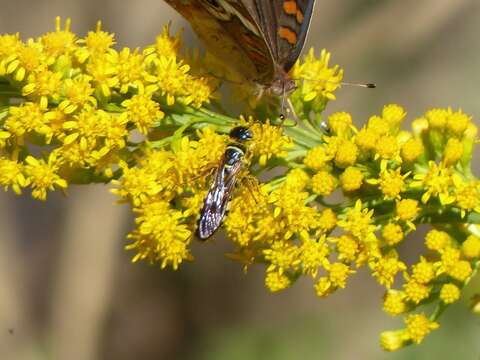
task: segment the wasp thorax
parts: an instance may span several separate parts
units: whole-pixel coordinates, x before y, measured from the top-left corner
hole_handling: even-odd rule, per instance
[[[237,141],[241,142],[250,140],[254,137],[251,131],[248,127],[242,126],[237,126],[232,129],[229,134],[230,138]]]

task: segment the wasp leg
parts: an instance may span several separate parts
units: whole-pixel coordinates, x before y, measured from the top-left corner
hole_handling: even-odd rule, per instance
[[[203,178],[207,178],[213,175],[217,169],[216,167],[212,167],[212,168],[207,169],[196,176],[193,177],[185,181],[185,182],[188,186],[192,186],[192,183],[195,182],[195,181]]]
[[[252,198],[256,204],[260,204],[260,199],[256,196],[256,192],[260,192],[260,187],[257,179],[251,175],[247,175],[243,177],[241,181],[243,182],[248,189]]]

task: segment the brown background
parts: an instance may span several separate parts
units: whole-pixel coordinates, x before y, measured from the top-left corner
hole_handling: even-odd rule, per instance
[[[392,355],[381,351],[377,343],[378,333],[384,329],[398,327],[402,322],[381,313],[381,289],[364,273],[357,274],[347,289],[326,300],[317,299],[308,281],[302,281],[287,291],[273,296],[264,289],[261,269],[254,269],[245,277],[239,265],[228,262],[222,255],[226,242],[218,238],[214,244],[195,244],[196,261],[177,272],[163,271],[156,267],[130,264],[128,255],[122,249],[133,219],[127,208],[116,205],[106,186],[69,188],[68,197],[54,193],[45,204],[7,193],[0,196],[0,358],[9,360],[66,359],[72,360],[123,359],[147,360],[160,359],[478,359],[480,355],[480,318],[470,317],[463,302],[452,307],[444,317],[442,327],[419,347],[413,347]],[[480,112],[480,2],[476,0],[406,0],[400,1],[346,0],[324,1],[318,0],[308,44],[320,49],[324,47],[333,52],[333,62],[345,67],[347,80],[376,82],[380,88],[372,92],[346,87],[337,93],[338,99],[327,111],[349,110],[359,124],[371,114],[380,112],[383,105],[392,102],[404,105],[412,119],[431,107],[448,106],[461,108],[478,119]],[[0,33],[19,31],[24,39],[52,30],[55,16],[72,17],[74,31],[83,36],[101,18],[106,29],[117,34],[118,46],[142,46],[152,43],[166,21],[173,20],[175,30],[186,24],[160,0],[115,1],[71,0],[0,0]],[[417,260],[415,239],[410,239],[401,251],[409,261]],[[186,43],[197,43],[187,26]],[[479,280],[469,290],[480,289]]]

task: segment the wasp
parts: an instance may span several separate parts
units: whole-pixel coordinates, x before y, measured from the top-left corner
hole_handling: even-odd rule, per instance
[[[246,149],[245,144],[247,141],[251,140],[253,136],[251,130],[247,127],[243,126],[233,127],[229,134],[231,142],[227,146],[225,152],[216,170],[209,190],[205,198],[203,207],[198,221],[197,234],[198,238],[202,240],[207,240],[220,226],[225,215],[229,201],[235,188],[235,185],[244,166]]]

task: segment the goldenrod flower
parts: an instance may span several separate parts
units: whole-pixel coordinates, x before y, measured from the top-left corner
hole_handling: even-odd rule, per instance
[[[400,124],[404,119],[406,117],[406,113],[404,109],[400,106],[395,104],[391,104],[384,107],[382,113],[382,118],[389,124],[391,128],[396,129],[397,129]]]
[[[74,112],[77,108],[82,107],[85,105],[89,105],[93,107],[97,107],[97,99],[93,96],[95,90],[92,86],[91,82],[92,78],[87,75],[80,75],[74,78],[65,79],[63,83],[63,95],[65,98],[61,105],[66,108],[71,107],[69,113]]]
[[[432,287],[421,283],[420,283],[413,278],[406,276],[407,281],[403,287],[407,299],[415,304],[417,304],[426,299],[427,299],[430,294]]]
[[[308,237],[302,240],[302,244],[299,249],[299,257],[303,273],[311,275],[314,279],[316,277],[320,266],[328,266],[328,262],[327,257],[329,253],[329,249],[325,243],[325,236],[317,240]]]
[[[325,171],[320,171],[311,178],[312,191],[316,194],[323,196],[327,196],[334,192],[337,186],[337,180],[334,176],[329,173]]]
[[[392,223],[388,223],[390,224],[385,225],[382,231],[382,236],[386,244],[390,246],[394,246],[401,242],[402,241],[404,237],[404,233],[401,226],[397,224]]]
[[[371,129],[367,128],[362,128],[357,134],[355,138],[355,141],[361,152],[362,153],[373,151],[376,149],[376,144],[379,137],[378,133]]]
[[[401,168],[394,169],[387,169],[387,161],[381,161],[381,170],[379,179],[370,179],[366,181],[370,184],[378,185],[383,194],[385,199],[399,199],[402,192],[406,190],[405,179],[410,175],[410,171],[404,174],[401,174]]]
[[[452,278],[461,282],[465,282],[470,275],[471,275],[473,271],[470,262],[463,260],[461,260],[452,265],[448,267],[447,266],[446,273]]]
[[[449,110],[445,109],[431,109],[433,110],[429,110],[425,115],[426,120],[427,119],[429,127],[433,129],[442,130],[444,129],[447,123],[447,119],[449,114]]]
[[[60,163],[53,151],[49,156],[47,161],[29,156],[25,160],[26,164],[25,169],[25,173],[29,183],[32,188],[32,196],[37,199],[42,200],[46,200],[47,190],[53,191],[57,188],[61,189],[65,189],[68,185],[66,180],[62,178],[58,174]]]
[[[101,55],[111,51],[112,47],[115,43],[114,34],[109,33],[102,30],[102,23],[97,21],[96,31],[89,31],[86,37],[77,41],[78,44],[83,44],[85,45],[77,49],[75,54],[78,59],[80,63],[86,62],[88,58]]]
[[[379,137],[375,145],[375,158],[379,158],[389,160],[400,160],[399,151],[400,151],[399,147],[396,137],[389,135]]]
[[[324,146],[319,146],[309,150],[306,155],[303,161],[306,166],[314,170],[322,170],[333,157],[329,154],[327,152]]]
[[[354,165],[357,159],[358,155],[358,150],[357,145],[351,141],[347,140],[339,142],[335,157],[335,164],[341,168],[345,168]]]
[[[439,324],[433,321],[431,321],[423,314],[413,314],[406,317],[405,321],[406,325],[406,330],[409,338],[414,342],[418,344],[423,340],[426,335],[427,335],[433,330],[438,328]]]
[[[340,112],[332,114],[328,118],[328,123],[332,133],[336,135],[341,137],[348,138],[351,136],[352,132],[355,128],[353,124],[352,116],[348,113],[344,112]]]
[[[276,292],[282,290],[283,290],[291,285],[291,282],[287,275],[281,272],[275,271],[268,271],[265,280],[265,284],[268,289],[272,292]]]
[[[442,286],[440,293],[440,298],[445,304],[449,304],[453,303],[459,299],[460,297],[460,290],[455,284],[447,283]]]
[[[339,87],[343,76],[343,71],[337,66],[329,67],[329,65],[331,54],[324,50],[321,51],[320,57],[318,60],[316,57],[313,49],[311,49],[305,57],[302,64],[297,63],[293,71],[293,76],[296,78],[301,78],[305,79],[302,84],[298,92],[302,94],[303,101],[310,102],[314,100],[317,102],[325,102],[324,98],[331,100],[335,99],[333,92]]]
[[[274,157],[284,157],[289,153],[285,150],[292,145],[291,139],[284,135],[281,127],[271,125],[268,121],[266,124],[254,123],[250,126],[253,134],[253,145],[252,150],[255,156],[259,157],[258,161],[261,166],[265,166],[268,160]]]
[[[328,277],[321,277],[315,285],[314,287],[316,292],[317,296],[322,297],[320,298],[325,297],[329,295],[335,291],[335,289],[332,284]]]
[[[15,160],[11,160],[4,158],[0,158],[0,186],[3,186],[6,192],[10,187],[18,195],[22,194],[22,189],[28,185],[28,182],[24,174],[24,165]]]
[[[351,167],[347,167],[340,177],[340,181],[343,191],[349,192],[357,190],[361,188],[363,181],[364,177],[361,171],[357,168],[349,166]]]
[[[448,115],[446,125],[447,130],[451,133],[456,136],[462,136],[468,127],[471,121],[471,117],[470,117],[465,114],[460,110],[454,113],[449,107],[448,111]]]
[[[332,210],[327,208],[320,213],[320,217],[317,219],[317,223],[318,227],[321,231],[325,233],[329,232],[334,229],[337,224],[337,217],[336,213]]]
[[[463,180],[460,176],[455,175],[452,177],[455,190],[455,202],[461,210],[462,217],[465,216],[466,212],[470,212],[473,210],[480,212],[480,182],[475,180],[473,181],[467,181]]]
[[[48,56],[53,58],[58,57],[64,55],[70,55],[76,50],[77,46],[77,38],[75,34],[70,31],[71,25],[71,18],[66,18],[64,30],[62,30],[61,23],[61,18],[57,16],[55,23],[55,31],[46,34],[39,39],[39,41],[43,46],[44,51]]]
[[[282,240],[274,242],[270,248],[263,251],[265,258],[270,264],[266,272],[278,271],[280,275],[285,271],[291,269],[296,269],[301,261],[299,257],[299,248]]]
[[[412,183],[412,187],[418,187],[420,186],[426,190],[421,199],[423,203],[427,203],[431,196],[438,196],[441,203],[445,205],[451,203],[456,199],[450,194],[451,186],[453,185],[452,172],[451,168],[446,167],[441,164],[437,165],[434,161],[430,161],[427,173],[415,175],[414,178],[418,182]]]
[[[380,339],[380,343],[383,349],[387,351],[394,351],[398,350],[403,347],[405,343],[408,339],[405,330],[398,330],[396,331],[386,331],[381,333]]]
[[[402,160],[403,160],[408,163],[412,163],[416,161],[424,152],[424,147],[422,142],[420,139],[412,138],[411,138],[402,145],[401,150],[401,154]]]
[[[455,164],[455,163],[459,161],[463,154],[464,149],[463,145],[458,139],[454,138],[450,138],[447,143],[444,150],[443,155],[443,163],[447,166],[451,166]]]
[[[154,122],[159,121],[164,118],[164,113],[160,109],[160,105],[156,102],[152,100],[152,94],[140,93],[121,103],[128,110],[121,116],[123,116],[137,127],[142,134],[147,134],[154,123]]]
[[[449,235],[445,232],[436,230],[437,229],[432,229],[426,234],[425,241],[426,246],[428,249],[440,252],[449,246],[451,240]],[[458,258],[455,254],[454,262],[458,260]],[[454,253],[456,254],[455,248]]]
[[[341,235],[336,241],[336,246],[338,253],[338,260],[345,261],[349,263],[355,261],[359,248],[358,241],[354,237],[350,235]]]
[[[290,187],[298,191],[301,191],[305,189],[310,181],[310,178],[308,174],[303,170],[299,168],[295,168],[287,173],[285,180],[286,184]]]
[[[374,233],[376,226],[372,224],[373,210],[369,210],[368,208],[364,208],[362,203],[359,199],[353,208],[350,208],[345,215],[344,219],[338,222],[338,225],[350,232],[356,237],[362,241],[367,243],[376,242],[377,240]]]
[[[480,258],[480,238],[476,236],[472,235],[470,235],[462,244],[462,254],[465,258],[470,259]]]
[[[370,262],[370,266],[372,270],[372,274],[377,280],[379,284],[384,285],[388,289],[392,286],[396,276],[400,272],[406,270],[406,265],[402,261],[398,260],[398,255],[394,252],[390,252],[387,256],[379,258]]]
[[[175,270],[183,261],[192,259],[188,246],[192,237],[192,233],[188,229],[187,225],[182,224],[183,218],[183,214],[177,210],[171,209],[168,203],[164,201],[159,201],[148,203],[134,209],[138,215],[136,221],[138,228],[128,236],[134,242],[126,247],[137,252],[132,261],[145,260],[151,262],[160,262],[163,269],[169,264]]]
[[[384,297],[383,307],[384,311],[393,316],[397,316],[407,311],[407,305],[405,302],[405,293],[397,290],[389,289],[386,293]]]
[[[429,262],[423,257],[421,257],[420,262],[412,266],[412,278],[421,284],[427,284],[433,280],[435,276],[435,271],[433,263]]]

